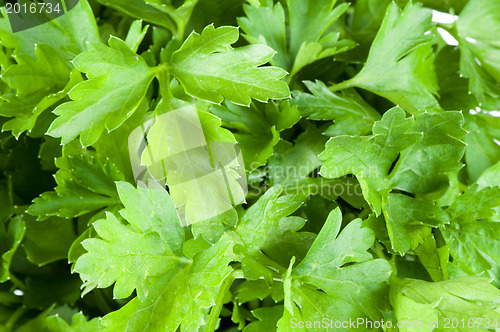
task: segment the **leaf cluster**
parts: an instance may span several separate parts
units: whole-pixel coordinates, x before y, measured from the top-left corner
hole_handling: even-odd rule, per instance
[[[496,0],[356,0],[351,3],[333,0],[66,0],[66,14],[25,31],[12,32],[5,7],[0,7],[0,290],[0,332],[29,331],[186,331],[350,331],[356,328],[334,325],[345,321],[392,322],[392,327],[364,330],[415,331],[407,327],[396,328],[398,321],[439,322],[425,331],[445,331],[445,322],[458,321],[457,331],[481,331],[500,327],[500,2]],[[208,147],[182,165],[174,154],[190,145],[180,127],[167,128],[170,141],[162,140],[161,117],[178,110],[192,110]],[[237,146],[244,164],[226,166],[230,179],[218,186],[216,176],[205,183],[194,176],[184,183],[179,178],[203,170],[199,157],[226,153],[211,148],[218,143]],[[154,161],[165,156],[171,168],[163,183],[139,183],[134,159],[156,177],[162,175]],[[212,198],[229,188],[232,207],[213,217]],[[152,123],[143,155],[135,156],[133,134]],[[449,14],[453,23],[438,23],[436,13]],[[186,227],[181,220],[187,216],[199,221]],[[241,176],[246,177],[248,192],[238,187]],[[313,322],[331,322],[334,327],[316,326]],[[231,169],[241,165],[241,174]]]

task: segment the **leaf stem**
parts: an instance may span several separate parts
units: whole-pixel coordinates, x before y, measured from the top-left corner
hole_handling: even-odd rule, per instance
[[[383,249],[379,242],[375,242],[374,246],[372,248],[377,257],[383,259],[387,260],[387,257],[383,251]]]
[[[172,109],[170,102],[170,100],[172,96],[170,89],[170,69],[168,65],[164,64],[163,64],[157,67],[157,77],[160,87],[160,91],[162,98],[162,100],[166,103],[168,110]],[[156,117],[157,116],[161,115],[155,113]]]
[[[12,331],[13,328],[15,324],[22,316],[26,311],[27,310],[24,306],[19,308],[18,308],[11,317],[10,317],[5,325],[5,331],[9,332]]]
[[[205,332],[214,332],[223,306],[223,302],[225,294],[229,289],[235,279],[235,275],[233,271],[224,281],[220,288],[216,298],[216,303],[214,307],[213,306],[205,329]]]
[[[25,290],[26,289],[26,285],[19,279],[13,274],[11,272],[9,276],[11,282],[18,288],[21,290]]]
[[[329,90],[333,92],[345,89],[350,88],[355,86],[355,83],[353,79],[352,78],[347,80],[329,87]]]
[[[377,241],[372,248],[373,252],[375,253],[378,258],[387,260],[389,263],[393,271],[393,274],[397,276],[397,268],[395,258],[397,257],[394,255],[390,258],[387,257],[381,244]]]

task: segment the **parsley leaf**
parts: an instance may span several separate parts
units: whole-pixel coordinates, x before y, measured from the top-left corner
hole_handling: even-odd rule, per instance
[[[431,19],[431,12],[418,4],[409,3],[402,12],[394,2],[387,9],[386,15],[372,45],[365,65],[355,77],[332,87],[333,90],[354,86],[366,89],[383,96],[411,113],[417,114],[426,110],[439,110],[440,108],[434,96],[437,95],[437,81],[433,66],[434,57],[431,45],[432,36],[430,32],[433,26]]]
[[[36,45],[45,44],[50,46],[59,52],[62,57],[66,60],[71,60],[85,49],[86,43],[100,41],[98,28],[90,5],[87,0],[79,0],[75,7],[66,14],[51,20],[44,24],[36,26],[30,29],[13,33],[8,21],[6,14],[0,21],[0,38],[2,45],[8,48],[15,49],[16,54],[27,54],[34,57]]]
[[[218,290],[231,271],[231,268],[227,265],[231,259],[230,255],[231,243],[223,240],[208,249],[196,255],[191,263],[181,265],[167,273],[152,286],[145,301],[135,298],[119,310],[111,313],[104,317],[103,324],[108,331],[133,331],[157,328],[161,330],[175,332],[180,325],[182,331],[194,331],[206,322],[207,309],[214,305]]]
[[[106,207],[111,207],[121,203],[115,189],[115,181],[124,180],[123,176],[113,163],[108,160],[104,164],[91,154],[74,155],[67,152],[63,157],[56,160],[56,165],[60,168],[55,177],[56,181],[58,185],[54,191],[44,193],[34,200],[32,205],[28,208],[28,213],[35,216],[39,219],[44,219],[50,216],[56,216],[68,218],[80,216],[90,212],[94,212]]]
[[[59,316],[50,316],[46,318],[47,327],[50,332],[75,332],[94,331],[98,331],[103,330],[99,319],[97,318],[87,321],[86,317],[80,312],[80,313],[74,315],[71,320],[71,325],[69,324]]]
[[[252,44],[265,43],[278,52],[276,59],[271,63],[290,71],[290,78],[306,66],[321,59],[329,57],[354,47],[355,43],[349,40],[340,40],[340,33],[335,31],[329,31],[334,22],[346,11],[349,5],[345,3],[335,6],[336,0],[320,1],[288,0],[287,5],[289,25],[289,37],[286,36],[285,20],[285,14],[282,6],[279,2],[273,6],[273,1],[267,0],[264,5],[255,6],[251,5],[244,5],[246,17],[238,18],[238,23],[246,34],[245,38]]]
[[[62,137],[64,144],[68,143],[80,134],[80,142],[85,146],[95,143],[101,135],[105,129],[113,130],[120,126],[137,109],[145,95],[150,84],[156,74],[154,70],[148,67],[144,60],[129,49],[125,42],[115,37],[111,37],[109,41],[109,47],[99,43],[89,43],[89,49],[76,57],[73,62],[76,68],[86,73],[89,79],[75,86],[68,94],[74,100],[61,105],[53,111],[59,116],[51,125],[48,132],[52,137]]]
[[[230,26],[215,28],[211,25],[205,28],[201,34],[193,32],[182,45],[180,49],[173,53],[170,66],[172,74],[179,80],[189,95],[215,103],[223,102],[223,97],[232,102],[243,105],[249,105],[252,98],[264,102],[270,99],[283,99],[289,97],[290,93],[287,84],[279,79],[287,75],[284,70],[273,67],[257,67],[268,62],[275,53],[271,48],[263,45],[254,45],[232,49],[230,45],[236,42],[239,36],[238,29]]]
[[[17,137],[26,130],[31,131],[34,127],[39,116],[46,108],[64,97],[65,93],[55,94],[62,90],[70,90],[66,87],[69,79],[71,70],[68,63],[60,56],[58,52],[48,45],[41,44],[36,46],[35,50],[36,60],[26,54],[19,54],[16,58],[17,64],[11,66],[3,73],[2,78],[16,93],[6,94],[1,97],[5,101],[0,107],[0,115],[15,118],[7,122],[3,125],[3,130],[12,130],[13,134]],[[48,101],[47,96],[52,99]],[[70,81],[70,87],[73,85]]]
[[[116,185],[125,209],[119,212],[132,226],[123,225],[112,213],[107,213],[106,220],[98,220],[93,225],[101,239],[85,239],[82,244],[88,252],[79,258],[74,267],[85,282],[84,295],[96,287],[105,288],[116,282],[113,295],[117,298],[127,298],[136,288],[138,296],[141,300],[145,299],[154,280],[174,268],[177,264],[182,262],[182,244],[184,240],[184,233],[180,225],[176,211],[170,196],[163,190],[148,190],[140,188],[136,189],[126,182],[120,182]]]
[[[465,118],[466,122],[464,127],[468,132],[464,140],[467,144],[465,155],[467,173],[471,182],[476,181],[485,170],[496,163],[500,158],[500,145],[494,141],[500,137],[500,122],[498,118],[485,112],[475,114],[465,114]]]
[[[415,121],[413,117],[405,118],[405,112],[399,108],[393,108],[384,114],[383,118],[373,126],[373,136],[369,137],[348,136],[344,135],[331,138],[327,143],[325,151],[319,156],[324,162],[320,172],[322,176],[329,178],[337,178],[349,174],[355,174],[361,186],[365,197],[377,214],[381,214],[382,198],[382,192],[387,188],[390,181],[388,175],[392,165],[399,153],[422,139],[422,133],[412,131]]]
[[[279,323],[279,328],[285,331],[290,331],[290,319],[293,317],[299,320],[320,320],[324,318],[343,321],[347,320],[351,317],[368,317],[374,319],[381,317],[380,310],[387,306],[386,300],[382,295],[385,288],[385,282],[391,274],[391,269],[387,261],[381,259],[373,260],[372,256],[367,251],[373,244],[376,238],[370,229],[361,227],[361,220],[352,221],[340,232],[342,217],[339,209],[335,209],[330,213],[324,226],[303,260],[297,267],[293,268],[291,263],[285,279],[285,313]]]
[[[498,99],[500,95],[500,66],[496,60],[500,55],[500,46],[496,37],[500,32],[500,4],[494,1],[478,0],[469,1],[461,13],[456,24],[461,49],[460,69],[462,74],[469,79],[469,89],[475,95],[479,102],[483,104],[486,109],[498,109],[500,106]]]
[[[334,120],[335,124],[324,133],[331,136],[346,134],[350,135],[359,134],[359,135],[366,134],[371,130],[374,122],[380,119],[380,115],[353,90],[344,90],[342,94],[330,91],[325,84],[318,80],[315,82],[305,81],[304,83],[308,89],[312,94],[294,90],[293,95],[292,104],[297,105],[301,115],[312,120]]]
[[[25,223],[23,221],[21,216],[16,216],[11,219],[10,222],[6,223],[4,222],[0,224],[0,237],[1,241],[0,248],[1,259],[0,270],[0,282],[6,281],[10,279],[9,272],[9,268],[11,264],[14,254],[20,245],[25,233],[26,229]]]
[[[411,193],[423,193],[434,192],[449,184],[447,173],[461,169],[460,161],[464,152],[464,144],[461,140],[465,134],[462,127],[463,116],[457,112],[448,112],[434,115],[422,114],[416,122],[412,117],[406,119],[403,109],[393,108],[385,113],[381,120],[373,125],[373,136],[368,137],[346,136],[338,136],[328,140],[325,151],[319,156],[325,161],[319,174],[328,178],[336,178],[353,173],[359,181],[365,198],[377,215],[383,212],[387,225],[387,229],[393,249],[401,254],[416,247],[420,240],[413,239],[408,232],[411,227],[417,239],[421,227],[416,228],[411,225],[424,225],[437,227],[448,222],[447,215],[430,203],[391,191],[396,189]]]
[[[305,219],[298,217],[289,215],[298,209],[303,203],[292,195],[280,196],[283,191],[283,186],[276,186],[269,189],[244,215],[241,219],[236,231],[239,235],[246,246],[248,255],[260,257],[263,254],[285,266],[293,254],[298,257],[303,257],[314,235],[306,232],[297,232],[305,225]]]
[[[292,106],[287,102],[280,103],[279,106],[272,102],[266,104],[255,102],[251,104],[249,108],[242,107],[226,101],[225,106],[213,105],[210,110],[215,114],[220,117],[227,127],[239,130],[234,136],[241,147],[245,164],[247,169],[252,170],[266,163],[267,159],[273,154],[274,148],[279,141],[279,133],[284,130],[290,128],[301,119],[296,107]]]
[[[450,251],[452,256],[461,269],[470,274],[476,274],[491,269],[493,264],[500,266],[500,223],[489,220],[495,213],[494,208],[500,206],[500,187],[486,187],[480,190],[478,189],[477,185],[473,185],[462,195],[457,198],[450,207],[446,210],[450,216],[450,224],[442,229],[442,233],[445,239],[450,245]]]
[[[443,327],[447,319],[455,319],[474,322],[474,326],[468,325],[457,327],[457,331],[482,331],[486,325],[479,322],[479,318],[493,322],[500,319],[500,314],[495,311],[499,304],[500,292],[497,288],[493,286],[487,278],[471,277],[465,277],[446,281],[430,283],[420,280],[391,278],[391,286],[390,299],[395,311],[396,318],[400,321],[420,321],[424,324],[437,321],[438,327]],[[402,331],[412,331],[413,329],[406,328]],[[444,328],[437,328],[438,331]]]

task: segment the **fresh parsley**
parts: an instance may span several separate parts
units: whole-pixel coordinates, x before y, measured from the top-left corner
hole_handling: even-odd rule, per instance
[[[247,331],[414,331],[418,328],[397,322],[421,322],[425,331],[485,331],[500,327],[500,0],[451,0],[447,1],[331,0],[63,0],[65,13],[26,30],[13,33],[5,6],[0,11],[0,332],[53,331],[182,332]],[[166,128],[162,119],[170,112],[189,109],[183,114]],[[179,125],[182,120],[201,132],[199,136]],[[182,220],[197,220],[186,227]]]

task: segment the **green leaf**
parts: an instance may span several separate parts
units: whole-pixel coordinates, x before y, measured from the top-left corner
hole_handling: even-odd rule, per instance
[[[500,161],[490,167],[483,172],[476,182],[480,188],[477,189],[481,189],[485,187],[491,186],[496,187],[494,186],[499,186],[500,188]]]
[[[0,223],[0,267],[0,283],[4,282],[10,279],[10,275],[9,270],[14,254],[20,245],[25,233],[26,229],[25,223],[23,221],[21,216],[16,216],[11,219],[9,223]]]
[[[55,216],[67,218],[71,218],[83,215],[90,212],[95,212],[101,209],[114,206],[121,203],[116,192],[115,181],[124,180],[123,176],[113,163],[108,160],[103,164],[91,154],[73,155],[65,153],[62,158],[57,159],[56,164],[60,169],[55,176],[57,186],[54,191],[44,193],[34,200],[32,205],[28,209],[28,213],[36,217],[40,220],[46,219],[49,216]]]
[[[132,331],[154,331],[159,330],[169,332],[175,332],[180,325],[180,331],[184,332],[197,331],[201,325],[206,324],[206,315],[209,308],[214,305],[220,287],[231,272],[231,268],[227,265],[231,260],[230,253],[232,244],[226,240],[222,240],[207,250],[196,255],[191,263],[181,265],[165,274],[150,290],[146,299],[142,302],[137,298],[135,298],[119,310],[111,313],[104,317],[103,323],[107,331],[125,332]]]
[[[62,58],[58,52],[48,45],[40,44],[35,47],[36,60],[27,54],[20,54],[16,56],[16,60],[17,64],[11,66],[3,73],[2,78],[15,93],[13,92],[2,95],[3,102],[0,105],[0,115],[14,118],[4,124],[2,130],[12,130],[15,137],[17,137],[26,130],[31,131],[34,127],[40,114],[53,104],[65,97],[67,92],[76,82],[70,80],[70,64]]]
[[[490,269],[495,265],[500,267],[500,223],[491,221],[490,218],[497,213],[492,209],[500,206],[500,187],[486,187],[480,190],[478,189],[477,185],[473,185],[462,195],[458,197],[452,205],[446,210],[450,216],[450,225],[441,228],[442,234],[446,241],[450,246],[450,252],[454,260],[464,272],[470,275],[477,274]]]
[[[356,76],[333,87],[336,90],[343,88],[355,86],[366,89],[388,99],[413,114],[417,114],[426,110],[433,111],[439,110],[439,104],[433,95],[437,95],[437,81],[433,64],[434,56],[431,44],[432,36],[430,32],[433,26],[431,19],[431,11],[423,8],[420,4],[409,3],[402,12],[394,2],[388,8],[383,22],[372,45],[365,65]]]
[[[50,332],[84,332],[93,331],[95,332],[103,330],[100,319],[97,318],[87,321],[87,318],[80,312],[72,317],[71,325],[58,316],[50,316],[46,318],[47,327]]]
[[[54,48],[66,60],[71,60],[85,49],[87,43],[100,41],[98,29],[94,15],[90,6],[87,0],[79,0],[74,8],[63,15],[48,22],[29,29],[13,33],[8,20],[5,14],[3,19],[0,19],[0,38],[3,46],[10,48],[14,48],[17,54],[27,54],[35,58],[35,45],[45,44]]]
[[[252,45],[233,49],[230,45],[236,42],[239,36],[238,28],[228,26],[215,29],[212,25],[208,25],[201,34],[193,32],[178,50],[172,54],[170,71],[180,82],[188,94],[194,97],[216,103],[222,102],[224,98],[239,105],[249,105],[252,98],[265,103],[268,99],[283,99],[288,98],[290,94],[287,84],[280,80],[287,74],[284,70],[274,67],[257,67],[268,62],[276,52],[264,45]]]
[[[267,297],[271,295],[271,288],[264,280],[260,279],[258,280],[246,280],[239,284],[234,293],[234,297],[238,302],[239,304],[243,304],[251,301],[257,299],[262,300]]]
[[[477,180],[476,183],[478,186],[478,190],[487,187],[500,187],[500,161],[485,170]],[[496,216],[492,216],[492,220],[500,221],[500,206],[495,208],[496,212]]]
[[[322,181],[329,181],[325,179],[315,178],[308,177],[312,172],[322,165],[322,163],[318,156],[323,150],[328,137],[322,136],[322,130],[313,126],[309,126],[306,131],[298,136],[293,145],[289,142],[282,140],[276,145],[274,155],[269,159],[268,170],[271,185],[283,185],[285,188],[285,192],[291,191],[298,192],[309,184],[315,184]]]
[[[469,1],[461,13],[456,24],[461,54],[460,65],[460,70],[464,77],[469,78],[469,89],[483,105],[486,109],[496,110],[500,105],[499,99],[500,93],[500,66],[497,59],[500,57],[500,45],[497,37],[500,33],[500,4],[494,1],[480,0]]]
[[[373,136],[369,137],[347,136],[339,136],[332,138],[327,142],[325,151],[320,156],[324,163],[320,171],[321,175],[328,178],[337,178],[349,174],[354,174],[359,181],[365,198],[376,213],[380,215],[382,206],[382,198],[390,185],[389,172],[393,163],[400,152],[421,140],[422,134],[412,130],[415,122],[413,117],[405,118],[405,113],[401,108],[395,107],[384,114],[381,121],[375,123],[372,130]]]
[[[252,313],[258,320],[257,322],[253,322],[246,326],[243,330],[245,332],[275,331],[277,324],[283,313],[283,306],[273,306],[271,307],[264,307],[258,308],[252,311]]]
[[[347,9],[349,5],[345,3],[335,6],[337,0],[321,1],[287,0],[288,16],[288,26],[285,25],[285,14],[282,6],[279,2],[273,5],[273,1],[267,0],[263,6],[244,5],[245,17],[238,18],[238,23],[246,34],[244,37],[252,44],[266,44],[278,52],[277,57],[270,62],[290,72],[290,78],[306,66],[321,59],[326,58],[353,48],[356,44],[349,40],[340,40],[340,33],[330,31],[331,27]],[[287,47],[286,30],[289,34]]]
[[[330,91],[325,84],[318,80],[314,82],[304,81],[305,85],[312,94],[299,91],[293,91],[293,98],[291,102],[293,105],[297,105],[302,116],[312,120],[335,120],[335,125],[328,130],[326,134],[330,136],[335,136],[345,134],[350,135],[359,134],[357,135],[367,134],[371,129],[375,121],[380,119],[378,112],[362,99],[354,90],[344,90],[343,93],[335,93]]]
[[[134,52],[138,52],[137,51],[141,43],[144,39],[148,31],[149,25],[146,25],[143,29],[142,24],[142,20],[135,20],[131,25],[129,31],[125,40],[125,42],[130,49]]]
[[[332,180],[318,176],[315,172],[323,164],[318,156],[324,149],[327,137],[322,134],[324,127],[317,128],[312,124],[305,129],[307,130],[298,136],[293,145],[289,142],[282,140],[277,144],[266,168],[268,175],[270,185],[282,185],[285,194],[293,194],[300,200],[310,200],[313,195],[320,195],[329,200],[335,200],[340,196],[350,204],[358,207],[362,206],[364,201],[360,192],[356,193],[355,186],[359,186],[354,178],[344,178]]]
[[[267,0],[266,5],[257,7],[253,5],[247,4],[243,5],[246,16],[238,18],[238,24],[246,34],[242,36],[251,44],[261,44],[268,45],[278,53],[269,61],[272,64],[290,71],[292,65],[291,60],[288,55],[286,36],[285,15],[282,5],[279,2],[274,5],[272,0]]]
[[[421,193],[434,191],[449,184],[448,173],[460,170],[463,166],[461,161],[466,145],[463,140],[467,132],[462,128],[464,120],[463,115],[459,112],[445,112],[440,114],[430,115],[428,112],[420,116],[413,127],[413,131],[422,133],[422,139],[416,144],[403,151],[394,172],[392,183],[394,188],[414,193]]]
[[[2,79],[12,88],[16,90],[17,96],[22,97],[26,97],[37,92],[43,92],[46,94],[57,91],[66,85],[70,70],[68,65],[55,49],[47,45],[42,44],[35,46],[35,51],[36,59],[26,54],[20,54],[15,57],[17,64],[9,67],[2,76]]]
[[[429,236],[425,238],[422,244],[414,250],[420,261],[427,271],[431,277],[433,281],[441,281],[449,279],[448,269],[449,253],[449,244],[438,248],[436,238],[430,233]]]
[[[464,127],[468,132],[464,139],[467,144],[465,154],[465,158],[468,176],[471,182],[476,181],[485,170],[496,163],[500,161],[500,145],[493,140],[500,138],[500,119],[485,112],[474,114],[465,114],[465,118],[466,122]]]
[[[290,51],[293,56],[299,53],[304,41],[320,41],[325,31],[347,10],[348,4],[345,3],[335,6],[336,0],[323,1],[315,0],[311,1],[297,0],[287,0],[290,23]]]
[[[248,255],[258,257],[263,254],[284,266],[290,260],[292,256],[303,257],[309,245],[314,237],[314,234],[303,232],[297,232],[305,225],[305,219],[294,216],[289,216],[301,206],[302,202],[292,195],[279,196],[283,193],[283,186],[274,186],[269,189],[260,199],[249,208],[241,219],[236,231],[240,236],[247,249]]]
[[[360,317],[365,318],[378,319],[382,317],[380,311],[387,307],[387,300],[384,296],[386,289],[385,283],[391,274],[391,269],[387,261],[380,259],[373,260],[372,256],[366,251],[374,244],[375,236],[370,229],[361,227],[361,220],[357,219],[351,222],[340,232],[342,218],[341,211],[337,208],[330,213],[324,226],[302,262],[293,269],[291,264],[285,280],[285,313],[279,323],[280,331],[294,331],[290,324],[290,319],[295,318],[299,321],[320,321],[325,318],[337,321],[343,321]],[[299,327],[299,331],[307,331]]]
[[[120,213],[131,225],[124,225],[112,213],[107,213],[106,220],[98,220],[93,225],[101,239],[94,238],[84,240],[82,244],[88,252],[79,258],[75,265],[74,270],[80,274],[85,286],[84,295],[96,287],[105,288],[116,282],[113,292],[116,298],[128,298],[136,288],[139,297],[143,302],[152,286],[160,278],[185,260],[182,256],[182,245],[184,241],[184,232],[181,227],[176,210],[170,197],[166,191],[160,188],[147,190],[141,188],[135,189],[131,184],[124,182],[117,182],[117,188],[121,199],[125,207]]]
[[[305,67],[319,60],[327,58],[354,48],[357,44],[353,41],[344,39],[340,40],[340,32],[332,32],[320,40],[320,42],[304,42],[301,46],[297,54],[294,64],[290,73],[290,77],[292,77]],[[347,8],[347,4],[343,4],[344,7],[340,6],[336,8]]]
[[[68,251],[73,242],[76,238],[73,228],[73,224],[68,220],[53,217],[43,221],[36,221],[34,217],[24,214],[23,219],[26,225],[26,230],[23,242],[23,246],[26,252],[28,260],[39,265],[44,265],[62,259],[66,259],[68,255]]]
[[[462,127],[463,116],[458,112],[449,112],[432,115],[425,113],[415,122],[413,117],[406,118],[403,109],[393,108],[385,113],[381,120],[373,126],[373,136],[368,137],[346,136],[338,136],[328,140],[325,151],[319,157],[325,161],[319,173],[328,178],[336,178],[349,174],[355,174],[360,184],[365,198],[377,215],[383,211],[392,248],[400,254],[416,248],[425,229],[419,226],[438,227],[448,222],[447,215],[439,208],[430,203],[404,195],[390,192],[396,189],[412,193],[422,193],[435,192],[449,184],[447,172],[458,172],[465,145],[461,140],[465,134]]]
[[[77,69],[86,73],[89,79],[77,85],[70,91],[69,95],[73,101],[62,104],[53,111],[59,116],[51,125],[47,133],[54,137],[62,137],[63,144],[69,143],[79,134],[81,143],[85,146],[95,143],[106,129],[110,131],[117,128],[130,117],[140,104],[145,95],[150,84],[156,74],[155,70],[148,67],[144,59],[131,51],[123,41],[115,37],[111,37],[109,41],[110,47],[95,42],[89,43],[88,50],[76,57],[73,63]]]
[[[422,226],[438,227],[443,225],[449,223],[449,216],[439,207],[427,202],[415,199],[406,195],[394,193],[389,193],[386,204],[384,208],[384,216],[386,220],[388,234],[391,241],[392,249],[401,254],[417,247],[421,242],[419,238],[422,231]]]
[[[456,326],[456,331],[483,331],[486,327],[486,320],[490,320],[490,326],[500,319],[500,314],[494,310],[500,305],[500,291],[490,283],[490,279],[477,277],[465,277],[439,282],[428,282],[412,279],[400,279],[393,277],[391,281],[390,299],[398,321],[420,321],[424,329],[430,331],[446,331],[445,322],[455,320],[467,322]],[[415,327],[406,327],[400,330],[406,332],[415,331]],[[436,324],[434,328],[428,326],[429,322]]]
[[[124,13],[134,18],[143,19],[156,25],[161,26],[169,30],[180,39],[183,38],[184,31],[186,24],[190,17],[192,10],[199,0],[187,0],[180,6],[176,8],[172,6],[170,1],[164,1],[154,0],[150,1],[138,0],[132,0],[128,1],[120,0],[97,0],[104,5],[108,6]]]
[[[231,209],[217,216],[207,220],[202,221],[192,224],[191,229],[193,234],[195,238],[202,237],[209,243],[214,244],[221,238],[225,231],[229,229],[234,227],[237,223],[238,219],[238,215],[235,209]]]
[[[385,16],[387,7],[391,2],[388,0],[360,0],[355,3],[350,29],[354,40],[361,43],[360,47],[364,49],[368,46],[368,48],[375,37]],[[365,53],[369,53],[367,49]]]
[[[460,53],[459,49],[453,46],[444,46],[436,55],[435,63],[439,86],[439,101],[442,108],[446,110],[461,110],[467,112],[471,109],[475,109],[478,105],[477,99],[469,91],[469,81],[460,74]]]
[[[284,130],[290,128],[301,119],[296,106],[292,106],[287,102],[281,102],[279,106],[272,102],[264,104],[255,102],[250,105],[250,108],[239,106],[229,102],[225,102],[225,107],[216,105],[212,106],[210,111],[220,117],[226,126],[238,130],[234,135],[242,151],[244,161],[247,170],[253,170],[265,164],[268,159],[274,152],[274,147],[279,141],[280,137],[279,133]]]

